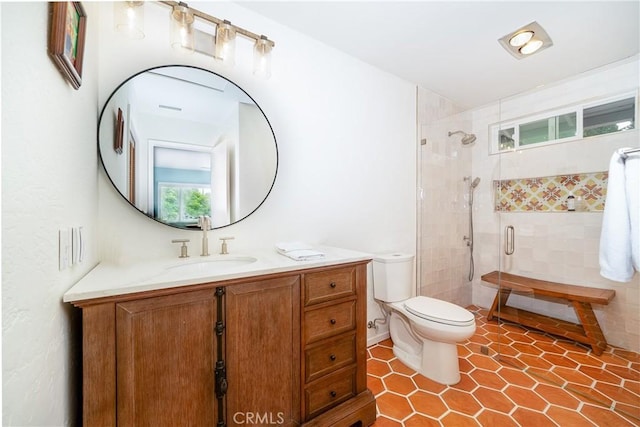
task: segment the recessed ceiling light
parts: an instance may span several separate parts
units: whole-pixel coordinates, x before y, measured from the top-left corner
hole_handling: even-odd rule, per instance
[[[524,45],[531,40],[534,35],[534,31],[524,31],[518,33],[514,35],[510,38],[509,43],[512,46],[516,47],[520,47]]]
[[[497,41],[513,56],[519,60],[530,55],[535,52],[538,52],[553,45],[552,40],[543,28],[535,21],[504,36]]]

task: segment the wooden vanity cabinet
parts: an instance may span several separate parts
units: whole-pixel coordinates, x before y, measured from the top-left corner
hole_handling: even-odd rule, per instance
[[[122,426],[176,426],[180,425],[213,426],[217,423],[216,400],[213,394],[215,373],[216,345],[212,328],[216,320],[215,289],[116,303],[117,425]]]
[[[219,426],[222,418],[226,426],[261,425],[343,427],[372,425],[376,416],[375,398],[366,387],[366,260],[354,263],[131,294],[74,302],[83,311],[83,422],[85,426]],[[224,397],[218,400],[220,365],[221,354],[223,359]]]
[[[262,280],[226,287],[225,297],[226,323],[225,335],[228,388],[226,398],[228,426],[251,424],[265,425],[298,426],[300,417],[299,391],[300,342],[299,337],[300,277],[296,275],[279,278]]]
[[[144,426],[215,425],[217,418],[216,400],[214,393],[214,360],[217,348],[212,329],[216,315],[215,288],[162,296],[95,300],[82,302],[83,333],[83,425],[88,426]]]
[[[375,400],[366,386],[366,263],[348,266],[320,269],[303,274],[302,301],[302,376],[301,387],[303,411],[303,420],[314,426],[368,426],[375,421],[376,413]]]

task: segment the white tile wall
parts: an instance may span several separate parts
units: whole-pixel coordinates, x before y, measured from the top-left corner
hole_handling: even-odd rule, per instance
[[[423,197],[419,204],[420,225],[419,230],[419,253],[417,258],[418,284],[418,294],[445,300],[465,307],[471,303],[471,287],[466,277],[468,273],[469,251],[463,239],[463,235],[468,235],[468,200],[466,196],[468,187],[463,177],[471,175],[471,150],[460,143],[460,135],[448,136],[449,131],[463,130],[469,132],[472,126],[468,114],[462,113],[459,108],[447,99],[427,90],[420,88],[418,94],[418,118],[420,125],[420,139],[426,139],[426,145],[421,145],[418,156],[419,170],[419,184],[423,191]]]
[[[496,292],[493,288],[480,284],[480,275],[498,269],[516,274],[565,283],[615,289],[617,295],[608,306],[594,307],[608,342],[633,351],[640,351],[640,273],[630,283],[620,283],[607,280],[599,275],[598,253],[602,218],[602,213],[493,213],[491,187],[485,184],[478,188],[477,234],[476,243],[480,256],[476,257],[478,274],[473,285],[473,303],[488,308]],[[479,136],[473,148],[472,171],[486,183],[494,179],[522,178],[607,170],[610,157],[615,149],[625,146],[638,146],[640,142],[639,131],[635,130],[585,139],[567,143],[492,156],[488,155],[488,124],[590,99],[638,89],[640,61],[636,58],[623,62],[478,109],[471,112],[474,132]],[[513,298],[511,304],[575,322],[573,310],[565,305],[523,297]],[[505,225],[514,225],[516,232],[516,253],[508,258],[502,252],[502,231]]]

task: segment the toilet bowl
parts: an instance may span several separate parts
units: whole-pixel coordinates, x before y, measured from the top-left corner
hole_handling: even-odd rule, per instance
[[[456,344],[469,338],[475,333],[475,318],[471,312],[459,306],[445,301],[423,296],[411,297],[413,266],[413,255],[395,254],[376,256],[373,263],[374,297],[383,302],[390,312],[390,332],[395,356],[402,362],[426,377],[443,384],[452,385],[460,381],[458,358]]]
[[[457,349],[456,344],[471,337],[475,331],[475,319],[472,313],[452,303],[423,296],[418,296],[402,302],[391,303],[390,335],[394,344],[393,351],[398,359],[424,376],[442,384],[451,385],[460,382],[460,377]],[[415,306],[420,307],[417,311]]]

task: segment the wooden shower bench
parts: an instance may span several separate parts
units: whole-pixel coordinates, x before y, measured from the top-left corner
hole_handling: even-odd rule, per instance
[[[582,343],[590,345],[596,355],[600,355],[606,349],[607,343],[591,305],[592,303],[607,305],[615,295],[615,290],[571,285],[535,279],[496,271],[481,276],[482,281],[499,285],[499,289],[487,315],[487,320],[497,318],[517,323]],[[579,320],[580,324],[573,323],[543,315],[512,307],[506,306],[507,301],[512,291],[529,295],[549,297],[565,300],[571,303]]]

